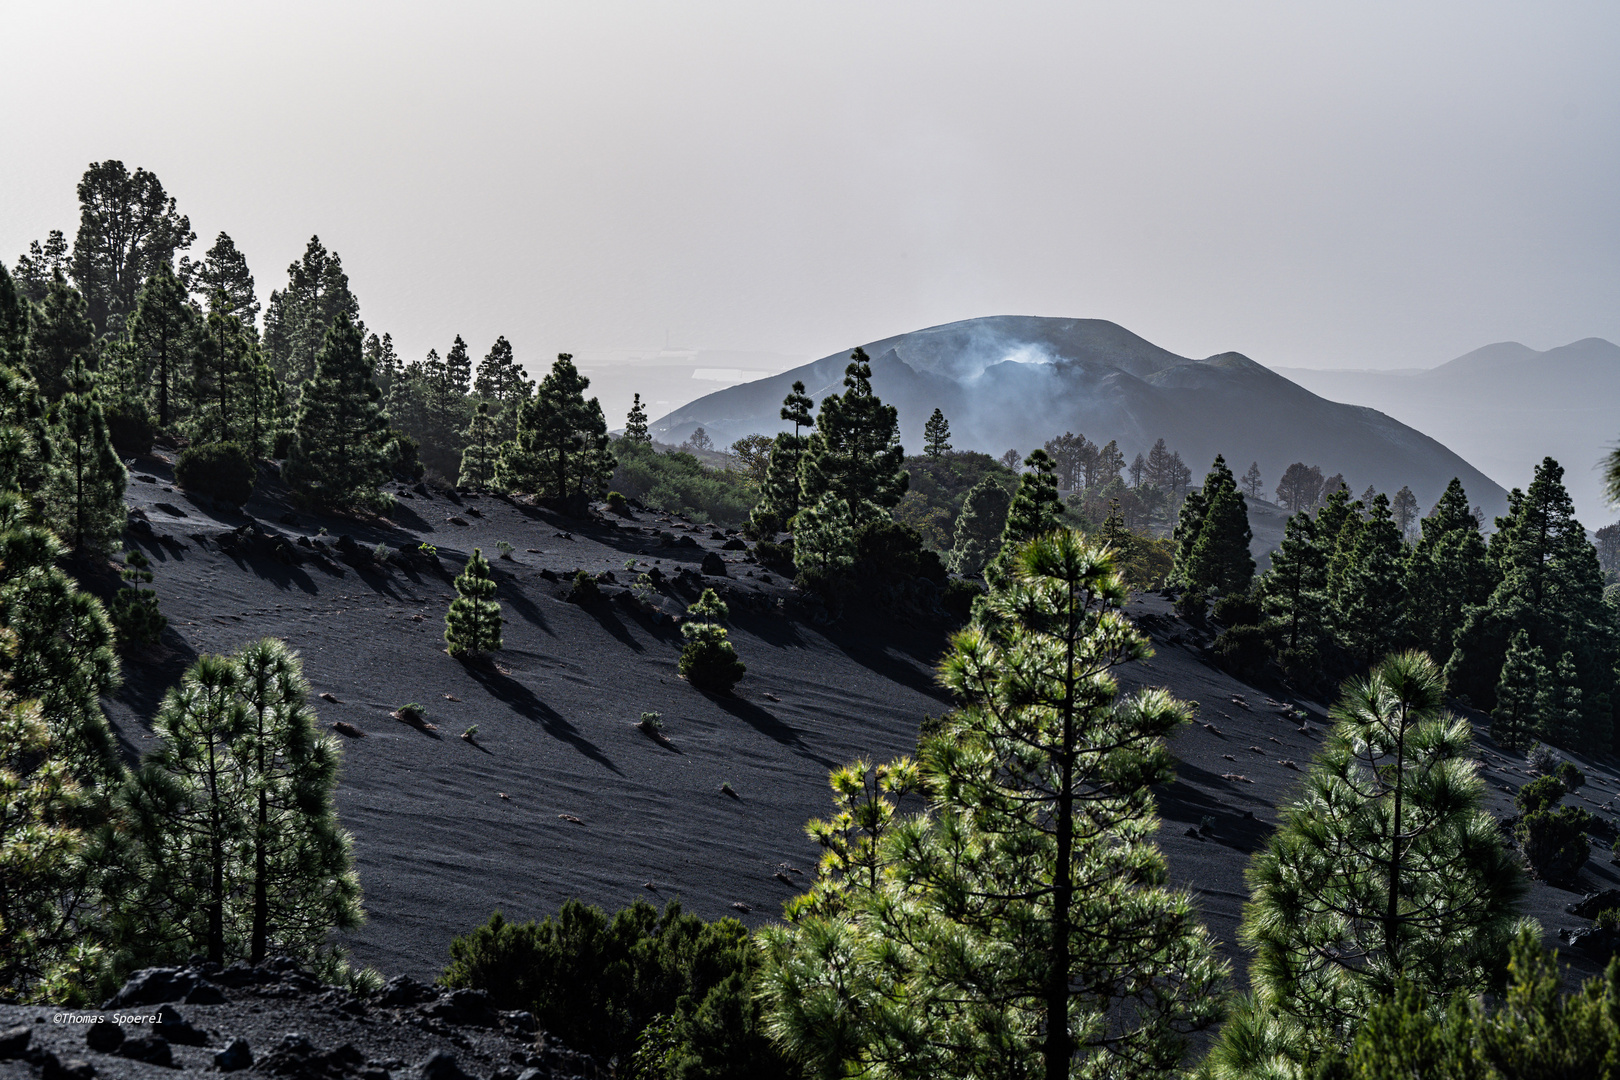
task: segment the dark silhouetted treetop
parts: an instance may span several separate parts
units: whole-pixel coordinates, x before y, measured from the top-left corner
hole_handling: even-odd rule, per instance
[[[487,489],[493,481],[498,457],[498,435],[494,418],[490,416],[488,403],[480,401],[465,434],[465,448],[462,455],[458,486],[478,490]]]
[[[932,458],[940,457],[951,449],[949,441],[950,434],[949,423],[939,408],[935,408],[925,426],[925,453]]]
[[[596,497],[604,492],[614,464],[608,445],[605,421],[597,399],[583,397],[590,380],[579,374],[571,354],[561,353],[530,399],[519,407],[516,438],[502,446],[497,472],[497,486],[510,491],[525,491],[547,498]]]
[[[1421,532],[1408,557],[1405,582],[1408,610],[1408,631],[1414,643],[1438,662],[1449,661],[1468,609],[1485,603],[1496,585],[1496,570],[1487,559],[1486,546],[1459,479],[1454,477],[1429,516],[1419,522]]]
[[[54,457],[49,473],[46,497],[47,521],[62,540],[76,552],[104,554],[126,525],[127,513],[123,498],[128,476],[124,466],[113,447],[98,397],[85,376],[77,377],[77,389],[63,396],[54,413],[51,434]]]
[[[318,504],[343,507],[371,506],[377,502],[379,485],[387,478],[388,421],[379,404],[380,395],[363,352],[360,329],[341,314],[327,334],[325,346],[318,355],[314,375],[301,388],[291,448],[283,474],[290,485]]]
[[[4,266],[0,264],[0,366],[20,368],[26,364],[26,351],[29,316],[29,302],[20,290],[18,284]]]
[[[1253,579],[1254,563],[1250,550],[1252,537],[1245,498],[1235,485],[1222,483],[1215,486],[1187,566],[1186,576],[1190,587],[1227,595],[1246,593]]]
[[[1241,486],[1246,497],[1251,499],[1260,498],[1264,490],[1261,473],[1257,460],[1252,463],[1243,478]]]
[[[1217,456],[1199,491],[1189,494],[1182,506],[1173,538],[1175,545],[1175,576],[1186,588],[1203,591],[1235,583],[1242,575],[1235,548],[1237,535],[1242,533],[1246,545],[1248,537],[1247,511],[1235,479],[1221,454]],[[1236,497],[1236,503],[1229,501],[1222,506],[1217,535],[1212,535],[1196,571],[1194,565],[1210,509],[1224,491]],[[1246,578],[1240,590],[1247,589]],[[1252,560],[1248,570],[1252,577]]]
[[[813,429],[816,424],[811,412],[814,407],[814,401],[806,394],[804,382],[796,380],[792,385],[789,393],[784,399],[783,406],[780,412],[781,419],[790,422],[794,425],[794,436],[800,435],[800,429]]]
[[[955,523],[954,538],[947,564],[950,571],[966,576],[976,575],[1001,551],[1002,533],[1006,525],[1011,497],[1004,484],[995,477],[987,475],[970,490]]]
[[[328,251],[315,235],[309,242],[301,259],[288,266],[288,283],[285,289],[272,292],[264,314],[264,344],[271,364],[280,379],[290,387],[300,386],[313,375],[318,353],[323,347],[328,331],[340,317],[359,325],[359,306],[337,253]]]
[[[1278,483],[1276,493],[1279,504],[1292,512],[1311,509],[1317,506],[1322,496],[1325,481],[1318,466],[1306,466],[1303,462],[1295,462],[1287,467]]]
[[[85,296],[90,317],[98,333],[121,328],[121,320],[134,312],[138,291],[160,263],[172,265],[177,251],[188,249],[195,237],[187,217],[178,213],[175,200],[167,194],[157,176],[139,167],[131,174],[120,160],[91,163],[78,185],[80,220],[72,255],[72,277]]]
[[[1318,540],[1316,522],[1307,511],[1299,511],[1288,519],[1283,540],[1272,554],[1270,568],[1260,582],[1259,595],[1263,612],[1278,630],[1280,659],[1288,670],[1310,670],[1324,640],[1325,625],[1327,558]]]
[[[25,298],[33,303],[43,301],[54,278],[59,275],[65,278],[71,277],[72,269],[68,244],[62,230],[50,230],[45,242],[34,241],[30,243],[29,251],[19,257],[15,273],[17,286]]]
[[[641,444],[650,444],[652,440],[648,428],[648,416],[639,394],[635,393],[631,408],[627,414],[623,438],[631,442]]]
[[[203,259],[194,263],[187,256],[181,259],[179,276],[193,293],[209,306],[209,312],[237,317],[245,329],[255,334],[260,307],[255,288],[255,281],[244,257],[228,234],[221,231]]]
[[[696,452],[703,452],[712,450],[714,445],[712,439],[703,427],[699,425],[682,444],[682,448]]]
[[[1053,462],[1055,475],[1061,490],[1076,490],[1084,485],[1089,465],[1096,457],[1099,448],[1082,434],[1066,432],[1045,442],[1044,449]]]

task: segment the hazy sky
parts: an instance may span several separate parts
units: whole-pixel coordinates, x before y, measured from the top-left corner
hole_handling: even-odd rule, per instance
[[[463,334],[479,356],[503,332],[531,365],[562,349],[588,356],[661,349],[744,350],[807,360],[865,340],[975,315],[1017,313],[1108,318],[1187,356],[1236,349],[1270,365],[1429,366],[1494,340],[1514,339],[1542,349],[1587,336],[1620,337],[1620,4],[1365,3],[702,3],[0,3],[0,255],[8,262],[49,228],[76,228],[75,183],[89,161],[114,157],[155,171],[191,218],[201,254],[221,228],[233,234],[267,296],[313,232],[342,256],[370,327],[390,331],[408,358]]]

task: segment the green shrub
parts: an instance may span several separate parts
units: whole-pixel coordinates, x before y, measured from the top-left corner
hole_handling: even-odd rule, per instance
[[[1610,907],[1599,913],[1594,924],[1599,928],[1609,930],[1620,930],[1620,908]]]
[[[425,466],[419,459],[419,442],[410,436],[398,431],[392,431],[388,446],[388,469],[394,477],[408,481],[419,481],[425,474]]]
[[[1516,795],[1515,801],[1522,814],[1527,815],[1544,811],[1557,807],[1567,790],[1562,780],[1550,775],[1540,777],[1523,786]]]
[[[120,646],[156,644],[168,620],[160,613],[157,595],[153,590],[140,587],[154,580],[150,562],[139,549],[129,549],[124,554],[125,568],[120,575],[129,587],[119,590],[113,597],[109,612]]]
[[[290,452],[294,432],[290,429],[279,429],[272,435],[272,449],[271,456],[278,460],[285,459]]]
[[[630,516],[630,511],[627,500],[623,494],[615,490],[609,492],[606,498],[607,511],[616,515],[626,517]]]
[[[256,466],[242,446],[232,441],[191,446],[181,453],[175,467],[175,479],[186,491],[199,493],[235,506],[245,503],[253,491],[257,476]]]
[[[1571,762],[1566,760],[1559,763],[1553,771],[1552,775],[1561,781],[1570,792],[1576,790],[1585,785],[1585,777],[1583,772]]]
[[[1248,592],[1221,596],[1214,604],[1211,613],[1213,619],[1224,626],[1235,627],[1242,625],[1252,626],[1259,623],[1263,616],[1259,605]]]
[[[1256,675],[1264,668],[1271,653],[1271,635],[1263,626],[1250,624],[1240,624],[1232,626],[1218,636],[1214,644],[1214,651],[1217,662],[1222,668],[1240,677],[1250,677]]]
[[[642,900],[610,917],[598,908],[569,899],[553,918],[523,924],[507,923],[498,911],[487,924],[451,942],[452,962],[440,979],[446,986],[485,989],[496,1008],[529,1010],[542,1028],[564,1044],[599,1058],[626,1076],[639,1042],[656,1042],[657,1076],[745,1080],[766,1076],[788,1080],[801,1074],[775,1051],[761,1029],[759,1010],[752,993],[759,961],[745,926],[730,917],[711,922],[684,913],[675,901],[661,911]]]
[[[1175,602],[1174,608],[1182,617],[1194,622],[1202,622],[1207,612],[1208,606],[1208,596],[1200,589],[1186,589]]]
[[[143,456],[151,450],[155,433],[154,425],[145,407],[137,400],[129,396],[119,396],[103,404],[103,413],[110,439],[117,454],[122,458]]]
[[[1549,747],[1543,744],[1537,743],[1526,754],[1527,769],[1534,775],[1540,776],[1552,774],[1563,759]]]
[[[738,658],[724,627],[720,625],[729,615],[729,610],[712,589],[705,589],[699,600],[688,607],[689,622],[682,625],[681,630],[686,642],[679,661],[678,670],[694,687],[716,693],[728,693],[745,673],[746,667]]]
[[[613,489],[651,508],[684,516],[693,521],[737,525],[747,520],[757,497],[757,492],[744,473],[705,467],[694,455],[681,451],[658,452],[652,446],[620,439],[612,445],[617,462],[611,481]]]
[[[1589,858],[1590,846],[1585,831],[1591,824],[1590,815],[1576,807],[1565,807],[1557,810],[1542,810],[1526,814],[1515,830],[1515,836],[1526,861],[1539,879],[1556,883],[1570,883]]]
[[[566,599],[569,602],[585,606],[601,601],[602,594],[595,578],[581,568],[575,572],[571,579],[571,590]]]
[[[793,557],[793,544],[790,538],[786,543],[777,543],[767,539],[762,539],[756,542],[753,551],[760,564],[787,576],[793,576],[795,572]]]

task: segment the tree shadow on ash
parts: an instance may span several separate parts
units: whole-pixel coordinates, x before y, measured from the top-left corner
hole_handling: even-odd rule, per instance
[[[508,705],[525,718],[540,724],[547,734],[567,743],[582,754],[618,775],[623,774],[602,751],[561,715],[542,701],[528,688],[516,680],[485,664],[467,663],[462,666],[472,678],[479,683],[496,699]]]
[[[952,694],[937,682],[932,668],[943,654],[943,641],[931,659],[924,659],[914,642],[875,643],[830,631],[826,636],[828,641],[856,663],[893,682],[940,701],[951,702]],[[900,651],[904,656],[892,655],[891,650]]]
[[[528,595],[517,580],[512,580],[499,582],[497,588],[497,599],[508,605],[527,622],[553,637],[557,635],[549,625],[540,609]]]
[[[813,751],[804,743],[797,730],[788,725],[757,705],[732,695],[713,694],[705,692],[705,696],[720,708],[781,745],[787,746],[800,756],[813,760],[825,768],[831,769],[837,767],[838,763]]]
[[[592,616],[600,626],[618,641],[637,653],[645,653],[645,647],[632,636],[626,626],[610,608],[611,600],[604,598],[602,600],[576,605],[581,610]]]

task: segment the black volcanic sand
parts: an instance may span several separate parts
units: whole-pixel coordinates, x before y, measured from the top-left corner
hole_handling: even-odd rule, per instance
[[[614,910],[641,898],[659,904],[672,899],[705,918],[733,915],[754,926],[779,916],[782,902],[808,884],[818,854],[803,826],[830,811],[827,770],[858,757],[882,759],[913,751],[920,719],[949,708],[931,673],[948,637],[946,625],[865,627],[819,622],[787,583],[699,527],[653,512],[580,521],[498,499],[405,491],[389,521],[322,517],[288,507],[272,489],[239,511],[217,511],[175,489],[162,456],[137,461],[127,497],[154,527],[136,541],[154,562],[155,588],[171,625],[159,648],[125,661],[125,685],[108,711],[130,753],[148,750],[156,703],[198,653],[231,651],[260,636],[281,637],[302,654],[317,708],[323,728],[342,721],[365,734],[347,738],[337,808],[353,842],[370,920],[346,940],[358,962],[427,979],[443,970],[451,937],[483,923],[496,908],[514,920],[546,916],[571,896]],[[1242,985],[1242,953],[1234,938],[1246,893],[1242,873],[1319,744],[1326,720],[1323,705],[1239,683],[1206,660],[1207,634],[1176,618],[1166,601],[1150,595],[1129,610],[1156,642],[1157,656],[1120,672],[1122,686],[1163,685],[1196,705],[1196,722],[1174,738],[1180,779],[1160,794],[1161,840],[1175,882],[1195,892]],[[681,637],[670,619],[706,585],[718,587],[732,606],[732,639],[749,670],[733,696],[707,696],[676,676]],[[492,559],[505,616],[505,646],[492,667],[465,666],[443,652],[443,614],[454,592],[449,580],[476,545]],[[220,549],[250,517],[267,533],[325,544],[346,533],[362,547],[436,545],[442,570],[349,566],[299,545],[300,563]],[[669,576],[696,569],[707,551],[725,557],[729,576],[665,580],[656,615],[618,598],[588,609],[564,601],[573,570],[610,571],[628,585],[627,558]],[[1620,886],[1620,874],[1596,848],[1576,892],[1536,883],[1527,906],[1555,946],[1557,930],[1590,924],[1562,911],[1583,892]],[[1474,716],[1494,815],[1511,815],[1511,793],[1529,778],[1520,759],[1499,752]],[[1590,781],[1572,800],[1609,816],[1619,784],[1612,763],[1577,759]],[[432,731],[403,724],[390,713],[411,700],[424,704]],[[667,747],[633,727],[643,711],[661,712]],[[660,547],[656,529],[696,539],[694,547]],[[1596,972],[1597,961],[1564,948],[1575,973]],[[515,547],[512,560],[495,557],[502,539]],[[477,724],[475,742],[458,736]]]

